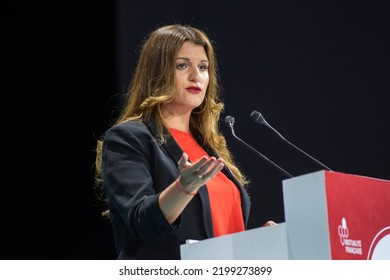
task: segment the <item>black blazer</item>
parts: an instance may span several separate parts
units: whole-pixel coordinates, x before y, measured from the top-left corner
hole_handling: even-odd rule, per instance
[[[103,177],[106,191],[108,195],[113,233],[118,259],[180,259],[180,246],[188,239],[202,240],[213,237],[213,230],[208,192],[206,187],[200,188],[197,195],[192,199],[178,219],[172,224],[168,223],[158,205],[158,195],[179,176],[178,166],[177,164],[183,152],[172,136],[163,145],[157,142],[154,125],[147,125],[138,121],[130,121],[110,128],[105,135],[103,143]],[[222,172],[235,183],[241,194],[242,208],[245,228],[247,225],[250,209],[250,199],[246,191],[229,170],[225,166]],[[202,147],[211,155],[217,156],[208,147]]]

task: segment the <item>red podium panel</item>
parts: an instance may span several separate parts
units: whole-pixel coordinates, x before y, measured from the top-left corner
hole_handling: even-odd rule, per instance
[[[331,251],[331,259],[369,259],[382,258],[383,254],[390,256],[390,181],[348,174],[332,172],[325,172],[326,188]]]
[[[255,229],[187,244],[181,245],[181,259],[256,259],[327,260],[360,260],[375,259],[390,260],[390,181],[362,176],[329,171],[319,171],[283,180],[283,193],[285,216],[285,223],[270,227],[262,227]]]
[[[390,260],[390,181],[362,176],[330,171],[320,171],[288,179],[283,181],[283,191],[289,250],[289,259],[349,259],[353,260],[376,259],[385,259]]]

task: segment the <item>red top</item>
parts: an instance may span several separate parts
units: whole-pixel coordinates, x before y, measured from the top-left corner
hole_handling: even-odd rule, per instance
[[[212,179],[208,181],[207,186],[209,195],[212,218],[214,234],[215,237],[233,233],[239,232],[244,230],[244,225],[241,204],[241,200],[240,193],[236,185],[221,172],[217,172],[219,173]],[[172,135],[183,151],[187,153],[191,162],[195,162],[204,155],[209,156],[203,148],[198,144],[190,133],[171,128],[169,130]]]

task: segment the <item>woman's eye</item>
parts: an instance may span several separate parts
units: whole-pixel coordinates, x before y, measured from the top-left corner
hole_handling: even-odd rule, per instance
[[[208,66],[206,65],[200,65],[199,68],[201,71],[207,71],[208,70]]]
[[[185,69],[187,65],[183,63],[181,64],[179,64],[175,67],[180,70]]]

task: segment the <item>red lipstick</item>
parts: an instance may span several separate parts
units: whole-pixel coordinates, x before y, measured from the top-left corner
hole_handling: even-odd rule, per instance
[[[194,94],[197,94],[201,92],[201,88],[196,86],[193,86],[186,88],[187,91]]]

